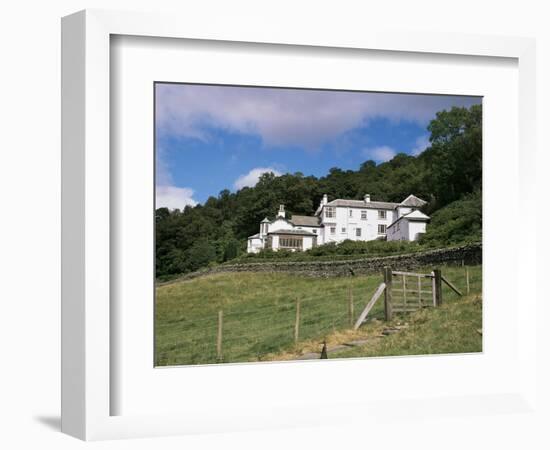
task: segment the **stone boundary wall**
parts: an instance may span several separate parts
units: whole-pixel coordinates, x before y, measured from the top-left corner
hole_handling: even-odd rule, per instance
[[[381,272],[382,268],[387,266],[397,270],[410,270],[422,267],[436,266],[450,262],[459,262],[464,261],[465,264],[482,264],[482,243],[477,243],[457,247],[438,249],[409,254],[346,260],[320,261],[287,262],[278,260],[263,262],[222,265],[197,271],[167,282],[156,284],[159,286],[195,278],[206,275],[218,273],[249,272],[266,272],[270,273],[279,272],[293,273],[313,277],[325,277],[363,275]]]

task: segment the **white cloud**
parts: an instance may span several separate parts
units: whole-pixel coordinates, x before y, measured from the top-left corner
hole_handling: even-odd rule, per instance
[[[385,118],[395,121],[408,120],[424,125],[440,110],[454,106],[467,106],[479,102],[479,98],[465,97],[345,92],[194,85],[157,84],[156,120],[159,131],[181,136],[191,137],[207,141],[211,138],[209,128],[220,128],[230,132],[258,135],[267,146],[297,145],[312,149],[376,118]]]
[[[391,147],[387,146],[379,146],[377,147],[367,148],[363,150],[363,156],[366,158],[371,159],[377,162],[384,162],[392,159],[397,153],[397,151]]]
[[[282,173],[272,168],[265,168],[259,167],[251,170],[246,174],[242,175],[235,181],[234,186],[237,189],[241,189],[244,187],[252,187],[256,185],[259,179],[262,174],[272,172],[276,176],[282,175]]]
[[[425,135],[418,137],[416,140],[415,145],[411,151],[412,155],[416,156],[420,154],[430,146],[429,135]]]
[[[156,186],[156,208],[165,207],[171,209],[178,209],[183,210],[187,205],[194,206],[198,203],[192,198],[194,192],[192,189],[166,185]]]

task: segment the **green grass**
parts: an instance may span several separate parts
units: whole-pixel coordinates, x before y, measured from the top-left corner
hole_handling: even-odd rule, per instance
[[[408,327],[396,334],[374,340],[371,344],[336,353],[334,356],[339,358],[356,357],[389,356],[479,352],[482,351],[482,337],[478,330],[482,330],[482,300],[480,294],[474,294],[458,299],[454,298],[438,308],[420,310],[411,314],[407,317],[397,318],[386,326],[406,322]]]
[[[306,343],[328,338],[349,329],[348,302],[350,290],[353,296],[355,320],[382,280],[380,275],[320,279],[281,273],[236,273],[211,275],[187,281],[157,287],[155,319],[156,335],[156,364],[161,366],[217,363],[216,346],[218,311],[223,309],[223,362],[238,362],[282,359],[301,349]],[[470,321],[468,314],[475,314],[471,311],[455,319],[448,308],[461,304],[457,296],[444,286],[445,307],[436,311],[430,308],[414,314],[426,315],[425,327],[437,322],[436,331],[461,333],[456,321]],[[446,348],[443,343],[430,345],[418,342],[418,348],[403,344],[402,350],[396,350],[380,349],[381,354],[397,354],[436,353]],[[442,268],[443,274],[461,289],[465,289],[464,267],[449,266]],[[481,266],[470,267],[471,293],[481,292]],[[300,299],[301,318],[300,325],[300,343],[294,344],[294,331],[297,299]],[[476,351],[473,346],[451,334],[455,344],[450,351]],[[384,319],[382,298],[368,317]],[[388,343],[398,339],[400,335],[386,338]],[[361,328],[361,332],[369,332],[369,323]]]

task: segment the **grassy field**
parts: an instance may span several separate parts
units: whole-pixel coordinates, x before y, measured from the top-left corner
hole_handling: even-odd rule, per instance
[[[236,274],[217,274],[157,287],[155,323],[156,331],[156,364],[160,366],[217,363],[216,345],[219,310],[223,310],[223,323],[222,362],[236,362],[291,359],[306,351],[317,348],[322,340],[333,343],[366,336],[378,336],[383,326],[383,298],[379,301],[369,315],[369,321],[356,332],[350,331],[349,302],[350,292],[353,298],[355,320],[382,280],[380,275],[320,279],[287,274],[240,273]],[[471,295],[460,298],[444,285],[443,291],[444,307],[436,309],[427,308],[416,313],[395,317],[394,323],[408,321],[408,328],[397,334],[383,339],[375,339],[371,345],[339,353],[338,357],[370,356],[481,351],[481,337],[475,330],[481,328],[481,298],[479,294],[481,290],[481,266],[469,267]],[[443,275],[465,292],[465,269],[457,266],[443,266]],[[294,342],[296,307],[298,298],[300,302],[300,318],[299,343]]]
[[[480,331],[482,327],[482,299],[480,294],[473,294],[460,299],[452,299],[439,308],[420,310],[409,315],[406,319],[400,318],[392,321],[389,326],[406,321],[407,325],[401,332],[382,338],[374,339],[367,345],[339,352],[333,356],[340,358],[350,357],[387,356],[410,355],[482,352],[482,340]],[[378,330],[372,328],[371,335],[375,335]]]

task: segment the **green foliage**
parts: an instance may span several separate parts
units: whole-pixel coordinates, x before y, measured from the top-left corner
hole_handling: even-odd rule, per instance
[[[397,253],[404,253],[416,250],[418,245],[413,242],[395,241],[391,242],[379,240],[367,241],[358,241],[346,240],[337,244],[331,243],[313,248],[305,252],[313,256],[342,255],[362,255],[366,256],[375,255],[381,255]]]
[[[243,255],[239,260],[246,259],[248,263],[252,259],[264,260],[279,259],[290,259],[295,260],[301,256],[302,252],[293,252],[287,249],[282,249],[275,251],[271,249],[264,249],[259,252],[255,254],[249,253]]]
[[[428,129],[431,133],[430,141],[432,146],[419,157],[426,163],[426,183],[435,199],[436,205],[440,207],[460,198],[464,194],[473,192],[481,189],[482,176],[482,110],[481,105],[474,105],[469,109],[453,107],[450,111],[444,111],[438,112],[435,120],[431,121]]]
[[[482,205],[481,192],[478,191],[452,203],[441,209],[433,213],[426,234],[421,237],[420,241],[420,245],[431,246],[445,245],[469,242],[481,241],[482,225]]]
[[[238,240],[234,239],[230,239],[229,241],[225,243],[223,260],[226,261],[236,258],[239,255],[240,251],[240,244]]]
[[[160,207],[156,212],[156,275],[160,278],[191,271],[211,264],[245,258],[247,237],[258,232],[260,221],[266,217],[272,217],[280,203],[284,204],[289,215],[313,215],[323,194],[328,194],[330,198],[361,199],[365,193],[370,193],[373,199],[399,203],[411,193],[429,201],[424,211],[433,217],[424,240],[425,245],[435,246],[472,239],[479,239],[481,227],[481,202],[477,213],[471,209],[477,206],[471,202],[464,206],[467,217],[462,218],[456,206],[444,213],[445,206],[481,190],[482,151],[481,140],[482,109],[480,105],[474,105],[470,109],[458,108],[439,112],[429,126],[431,146],[418,156],[399,154],[389,161],[378,165],[373,161],[365,161],[357,171],[332,168],[326,176],[318,178],[297,173],[275,177],[272,173],[263,174],[255,187],[246,187],[234,193],[224,189],[217,197],[210,197],[204,204],[173,211]],[[340,255],[385,254],[416,250],[413,244],[372,241],[367,243],[351,242],[336,246],[324,245],[302,254],[266,251],[252,257],[262,260],[270,258],[299,260],[312,257],[327,258]]]
[[[194,242],[186,252],[186,259],[188,262],[187,271],[194,271],[202,267],[207,265],[216,259],[216,250],[214,246],[206,240],[199,240]]]

